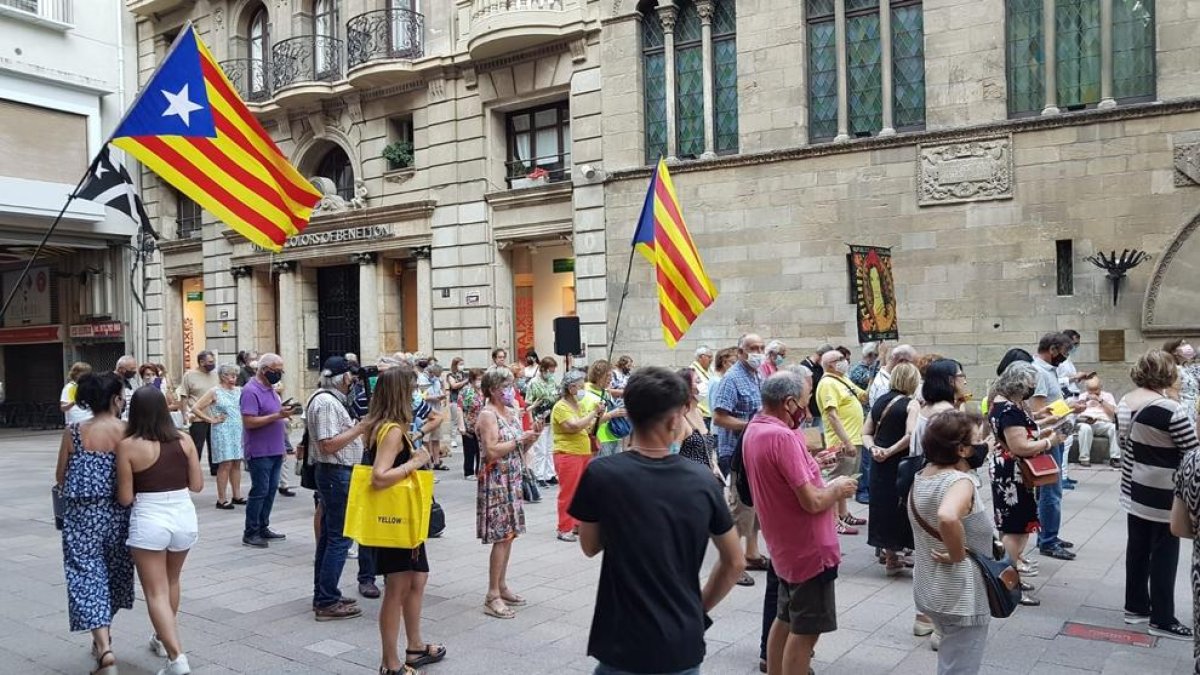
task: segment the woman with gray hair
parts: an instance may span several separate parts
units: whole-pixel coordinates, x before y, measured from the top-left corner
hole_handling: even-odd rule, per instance
[[[1025,485],[1019,465],[1019,459],[1033,457],[1050,451],[1054,446],[1063,442],[1063,437],[1052,428],[1054,417],[1046,421],[1051,425],[1040,431],[1029,411],[1026,401],[1032,396],[1037,384],[1038,372],[1033,364],[1022,361],[1016,361],[1009,364],[992,387],[989,397],[989,419],[997,447],[992,456],[992,488],[995,517],[1004,547],[1011,560],[1016,561],[1018,571],[1025,576],[1036,576],[1037,571],[1023,556],[1030,533],[1039,529],[1038,510],[1032,487]],[[1022,594],[1021,605],[1039,606],[1040,600]],[[1032,587],[1022,582],[1022,591],[1031,591]]]
[[[554,465],[559,481],[557,504],[558,517],[557,538],[562,541],[577,542],[577,521],[569,515],[568,510],[583,473],[592,457],[593,451],[590,432],[605,413],[605,407],[600,398],[584,393],[584,376],[580,371],[572,370],[564,374],[561,387],[562,397],[552,408],[551,417]]]
[[[243,426],[240,405],[241,387],[236,384],[242,369],[232,364],[223,364],[218,369],[218,385],[201,396],[191,411],[197,418],[211,425],[210,445],[213,462],[219,466],[216,481],[218,496],[216,508],[224,510],[233,510],[235,504],[245,504],[246,500],[241,495],[241,466],[243,459]],[[232,487],[232,499],[227,499],[227,491]]]

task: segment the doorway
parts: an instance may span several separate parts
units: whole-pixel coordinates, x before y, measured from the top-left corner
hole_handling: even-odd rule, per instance
[[[574,251],[572,245],[547,242],[516,246],[513,251],[514,323],[514,358],[522,358],[532,348],[542,357],[554,354],[554,339],[553,323],[555,318],[576,315],[574,264]]]
[[[320,359],[322,364],[332,355],[342,356],[349,352],[358,353],[360,346],[359,319],[360,304],[359,289],[359,267],[355,265],[317,268],[318,318],[318,332]],[[280,337],[289,340],[289,335]]]

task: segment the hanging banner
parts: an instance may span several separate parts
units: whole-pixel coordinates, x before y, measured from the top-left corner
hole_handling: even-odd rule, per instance
[[[891,253],[889,248],[851,245],[848,257],[851,280],[851,287],[856,308],[859,343],[884,340],[896,340],[899,336],[897,323],[895,287],[893,282]]]

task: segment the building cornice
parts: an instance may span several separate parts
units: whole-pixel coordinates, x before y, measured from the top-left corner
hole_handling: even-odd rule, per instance
[[[389,206],[365,209],[313,217],[304,232],[310,234],[336,230],[346,228],[386,224],[428,218],[433,212],[437,204],[436,200],[425,200]],[[247,239],[237,232],[227,229],[220,234],[232,245],[247,243]]]
[[[570,200],[573,190],[573,184],[569,181],[561,181],[540,186],[491,192],[484,195],[484,199],[496,210],[504,210],[531,206],[547,203],[552,203]]]
[[[184,239],[164,240],[157,242],[157,247],[163,254],[167,255],[196,252],[202,249],[202,240],[199,238],[188,238]]]
[[[675,174],[764,164],[911,146],[928,143],[945,142],[1004,134],[1011,134],[1101,123],[1147,118],[1200,111],[1200,96],[1166,102],[1130,104],[1108,109],[1094,109],[1043,116],[1020,118],[983,124],[927,131],[900,132],[893,135],[824,143],[760,152],[722,156],[712,159],[687,160],[671,163],[670,170]],[[610,171],[606,183],[648,178],[654,171],[653,165]]]

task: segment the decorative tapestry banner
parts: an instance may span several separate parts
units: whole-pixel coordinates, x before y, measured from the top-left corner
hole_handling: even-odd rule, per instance
[[[859,343],[884,340],[896,340],[899,336],[897,324],[895,287],[893,282],[891,253],[889,248],[851,245],[849,254],[852,289],[856,308]]]

